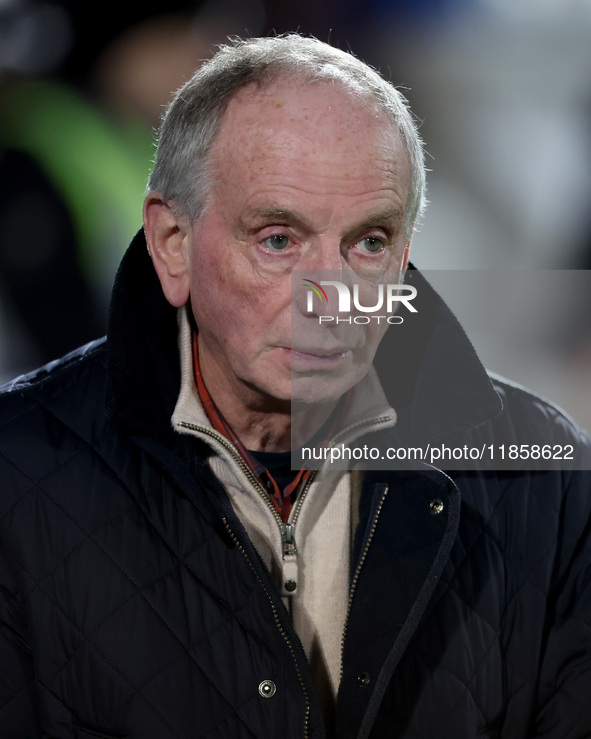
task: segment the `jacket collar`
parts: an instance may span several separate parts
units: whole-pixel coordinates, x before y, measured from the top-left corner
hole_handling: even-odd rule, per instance
[[[455,316],[419,271],[410,264],[404,282],[417,288],[417,298],[412,301],[418,312],[409,319],[391,329],[379,347],[374,363],[389,401],[396,410],[398,418],[395,436],[406,444],[433,443],[477,427],[499,415],[503,408],[502,402],[469,339]]]
[[[143,230],[139,230],[122,260],[115,279],[110,305],[107,336],[107,375],[106,408],[107,416],[131,433],[144,435],[165,442],[172,432],[170,421],[180,388],[180,369],[177,342],[177,311],[165,299],[147,247]]]
[[[425,438],[435,441],[480,425],[502,412],[502,403],[465,333],[452,313],[418,270],[412,267],[407,273],[407,282],[417,287],[417,298],[413,303],[418,310],[413,319],[391,329],[382,342],[374,363],[389,403],[395,408],[398,418],[395,434],[404,438],[405,443],[413,443]],[[107,353],[107,415],[129,432],[159,439],[164,442],[173,434],[171,419],[180,392],[181,378],[178,339],[177,310],[166,301],[152,263],[142,230],[137,234],[123,258],[115,279],[109,315]]]

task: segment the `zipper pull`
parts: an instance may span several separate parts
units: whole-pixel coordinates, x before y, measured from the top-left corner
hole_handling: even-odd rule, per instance
[[[298,577],[298,554],[295,539],[295,524],[281,524],[280,528],[282,547],[282,571],[281,596],[289,596],[294,595],[297,589]]]
[[[294,555],[297,557],[298,552],[295,542],[295,524],[283,523],[280,526],[281,539],[282,545],[282,555],[284,559],[289,555]]]

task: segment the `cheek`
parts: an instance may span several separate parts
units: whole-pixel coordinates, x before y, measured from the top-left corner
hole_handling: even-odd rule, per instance
[[[265,336],[268,332],[274,334],[289,335],[290,301],[290,279],[285,283],[271,285],[252,271],[252,267],[236,247],[234,251],[204,250],[197,248],[191,260],[191,301],[195,319],[201,331],[214,334],[218,343],[238,345],[247,350],[247,344]]]
[[[196,289],[192,291],[192,309],[197,324],[201,332],[215,338],[216,343],[246,349],[250,343],[256,341],[257,336],[264,331],[264,326],[270,319],[268,302],[265,298],[264,292],[259,289],[252,291],[244,289],[244,285],[238,284],[219,271],[208,280],[197,281]]]
[[[361,357],[363,362],[368,364],[368,367],[373,361],[375,353],[388,329],[388,323],[382,320],[380,322],[374,321],[363,327],[365,332],[365,340]]]
[[[191,261],[191,293],[199,298],[206,295],[211,304],[223,302],[228,308],[235,308],[237,303],[256,302],[260,293],[250,274],[249,266],[238,251],[231,251],[227,246],[221,253],[202,250],[197,250]]]

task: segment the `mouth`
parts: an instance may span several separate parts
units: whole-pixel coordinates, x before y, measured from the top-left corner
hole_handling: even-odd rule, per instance
[[[336,365],[351,358],[353,353],[352,349],[347,347],[335,347],[331,348],[321,347],[283,347],[282,350],[288,357],[294,367],[305,365],[319,367],[327,367]]]

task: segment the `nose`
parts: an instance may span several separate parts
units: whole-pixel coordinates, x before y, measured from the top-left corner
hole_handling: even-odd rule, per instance
[[[321,314],[330,316],[338,314],[337,302],[331,292],[332,288],[323,288],[321,283],[328,281],[343,281],[345,272],[348,266],[339,240],[327,235],[319,235],[303,256],[298,264],[297,274],[292,274],[292,299],[297,312],[309,318],[315,317]]]
[[[332,273],[333,279],[337,279],[337,273],[341,273],[347,267],[347,261],[340,240],[327,235],[320,235],[310,246],[301,260],[299,266],[302,270],[320,273]]]
[[[293,306],[298,314],[310,318],[321,314],[330,315],[333,307],[328,298],[327,292],[320,283],[329,280],[339,280],[346,264],[342,257],[339,241],[324,234],[320,234],[313,242],[299,260],[297,268],[292,274],[291,294]]]

